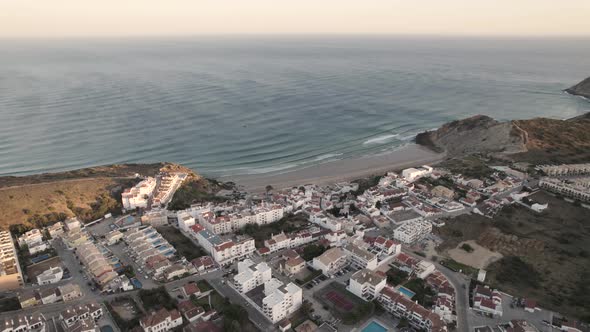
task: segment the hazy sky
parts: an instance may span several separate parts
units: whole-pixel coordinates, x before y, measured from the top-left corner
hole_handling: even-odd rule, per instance
[[[0,37],[37,37],[163,35],[236,34],[409,34],[543,36],[567,35],[578,36],[590,36],[590,0],[0,0]]]

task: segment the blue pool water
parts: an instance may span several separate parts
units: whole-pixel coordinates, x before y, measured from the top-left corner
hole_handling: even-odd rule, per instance
[[[386,332],[387,330],[386,328],[374,321],[373,321],[362,330],[362,332]]]
[[[136,289],[140,289],[142,288],[142,284],[138,279],[134,278],[130,279],[130,280]]]
[[[408,289],[404,287],[400,287],[399,290],[399,292],[411,299],[415,294],[415,293]]]
[[[34,263],[38,263],[42,261],[46,260],[51,257],[47,254],[43,254],[43,255],[32,258],[31,259],[32,262]]]

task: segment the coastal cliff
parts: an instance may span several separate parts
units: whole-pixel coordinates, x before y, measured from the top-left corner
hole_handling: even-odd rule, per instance
[[[416,143],[426,146],[438,152],[444,151],[450,157],[479,153],[487,154],[490,153],[502,153],[509,154],[522,152],[526,152],[526,135],[510,122],[500,122],[484,115],[477,115],[466,119],[453,121],[445,124],[439,129],[418,134],[416,138]]]
[[[222,184],[204,178],[190,169],[180,165],[171,163],[155,163],[153,164],[123,164],[100,166],[56,173],[48,173],[25,176],[0,176],[0,228],[6,229],[9,225],[21,224],[28,226],[36,226],[61,220],[67,217],[76,216],[84,221],[90,221],[101,217],[108,212],[120,213],[121,207],[120,195],[123,190],[134,185],[140,181],[135,175],[154,176],[160,172],[180,172],[189,174],[188,178],[178,190],[170,204],[185,206],[201,199],[207,199],[221,188]]]
[[[590,76],[582,81],[575,85],[565,90],[568,93],[575,95],[581,96],[586,98],[590,98]]]
[[[458,157],[473,154],[482,154],[522,161],[526,161],[534,163],[547,163],[552,162],[559,163],[590,162],[590,112],[581,116],[566,120],[539,118],[501,122],[486,116],[480,115],[461,120],[453,121],[434,131],[429,131],[419,134],[415,142],[439,152],[445,151],[449,157]]]

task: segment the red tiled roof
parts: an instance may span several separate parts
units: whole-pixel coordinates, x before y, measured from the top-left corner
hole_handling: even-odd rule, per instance
[[[270,249],[266,247],[261,247],[263,248],[258,249],[258,252],[261,254],[265,254],[270,252]]]
[[[480,306],[495,310],[496,306],[492,300],[490,299],[483,298],[482,300],[481,298]]]
[[[232,247],[234,244],[231,240],[220,245],[215,246],[215,250],[218,251],[223,251]]]
[[[192,282],[190,283],[188,283],[183,286],[184,292],[190,296],[190,295],[194,294],[198,294],[201,292],[196,283]]]
[[[534,309],[537,305],[536,301],[529,299],[525,299],[524,303],[526,308]]]
[[[492,297],[492,291],[488,288],[487,288],[479,285],[475,287],[474,294],[479,294],[483,296],[490,297]]]
[[[293,258],[299,257],[299,254],[294,250],[290,249],[283,252],[283,255],[284,257]]]
[[[204,227],[203,226],[199,224],[196,224],[190,227],[195,233],[201,232],[200,231],[204,230]]]
[[[199,268],[199,267],[203,267],[207,268],[214,265],[214,261],[213,261],[212,257],[208,256],[204,256],[196,258],[190,262],[196,267]]]

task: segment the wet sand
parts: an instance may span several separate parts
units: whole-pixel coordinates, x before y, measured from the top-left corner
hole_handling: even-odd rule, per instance
[[[276,189],[280,189],[307,184],[324,185],[344,181],[348,181],[364,177],[383,174],[389,171],[394,171],[406,168],[439,162],[444,158],[445,154],[439,154],[417,145],[412,144],[386,154],[360,158],[326,162],[322,164],[316,165],[301,169],[282,173],[272,173],[230,176],[220,178],[221,181],[233,181],[242,188],[250,192],[264,192],[266,186],[271,185]]]

